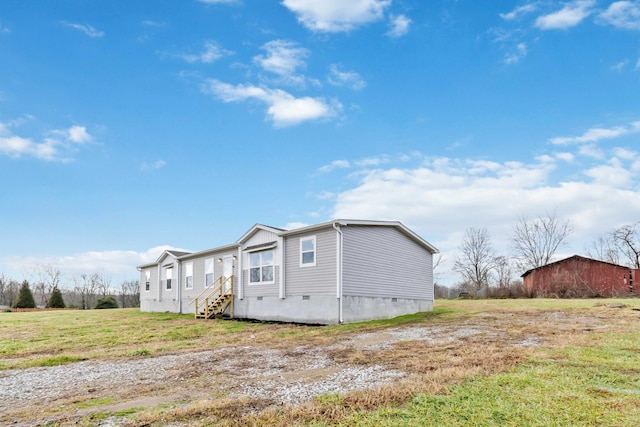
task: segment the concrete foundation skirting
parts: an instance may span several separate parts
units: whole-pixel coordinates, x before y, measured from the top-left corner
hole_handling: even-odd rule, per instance
[[[339,322],[339,300],[334,296],[290,296],[284,299],[276,297],[248,297],[241,300],[236,298],[234,310],[234,317],[239,318],[274,321],[316,324],[335,324]]]
[[[154,299],[142,299],[140,302],[140,311],[145,312],[168,312],[179,313],[178,302],[177,300],[169,299],[158,301]]]
[[[273,297],[253,297],[235,301],[235,317],[260,320],[318,324],[334,324],[339,323],[339,308],[340,300],[332,296],[291,296],[284,299]],[[429,311],[433,311],[433,301],[412,299],[360,297],[345,296],[343,302],[343,322],[348,323],[397,317],[403,315]]]
[[[290,296],[284,299],[276,297],[248,297],[241,300],[236,298],[234,305],[234,318],[247,319],[314,324],[335,324],[339,323],[340,300],[333,296],[311,296]],[[343,300],[343,319],[345,323],[391,318],[403,315],[429,311],[433,310],[433,301],[413,299],[345,296]],[[152,299],[142,299],[140,310],[144,312],[179,312],[179,306],[178,301],[171,299],[159,301]],[[183,298],[182,305],[182,313],[191,314],[195,312],[195,306]]]
[[[379,298],[365,297],[345,296],[343,303],[343,319],[345,323],[391,318],[403,315],[429,311],[433,311],[433,300],[404,299],[400,298]]]

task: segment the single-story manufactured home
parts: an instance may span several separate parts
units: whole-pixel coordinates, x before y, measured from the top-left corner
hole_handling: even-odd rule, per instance
[[[223,315],[237,318],[317,324],[331,324],[379,319],[432,310],[434,301],[433,256],[438,251],[435,247],[398,221],[335,220],[291,230],[256,224],[233,244],[193,253],[165,250],[154,263],[139,266],[141,289],[141,311],[194,313],[196,317],[211,318]]]
[[[525,288],[529,295],[538,296],[583,297],[620,297],[637,295],[637,282],[640,278],[640,271],[624,266],[580,256],[576,255],[529,270],[522,275]]]

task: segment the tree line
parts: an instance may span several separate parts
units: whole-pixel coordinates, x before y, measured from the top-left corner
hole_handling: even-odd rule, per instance
[[[16,305],[21,296],[21,289],[26,286],[32,295],[34,305],[40,307],[52,307],[52,299],[55,303],[53,307],[64,307],[84,309],[92,309],[97,307],[99,302],[108,298],[112,298],[118,306],[123,308],[140,306],[140,288],[139,281],[123,281],[116,287],[112,286],[111,279],[100,273],[74,275],[68,281],[63,281],[61,272],[57,267],[50,265],[39,265],[31,269],[29,273],[31,277],[20,282],[0,273],[0,306],[12,307]]]
[[[463,295],[486,297],[514,297],[527,296],[521,280],[513,278],[515,270],[523,272],[552,263],[559,249],[565,246],[574,229],[570,221],[561,219],[555,212],[531,219],[525,216],[520,217],[514,226],[510,238],[510,247],[513,253],[506,255],[497,253],[486,228],[470,228],[466,229],[452,268],[462,279],[451,290],[436,284],[436,297],[445,298]],[[598,260],[640,270],[640,222],[621,226],[595,239],[589,248],[585,248],[588,257]],[[435,271],[441,263],[443,258],[438,258],[433,265]]]

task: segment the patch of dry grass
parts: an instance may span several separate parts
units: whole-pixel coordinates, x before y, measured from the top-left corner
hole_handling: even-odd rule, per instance
[[[593,300],[465,300],[461,301],[438,301],[435,313],[361,324],[321,327],[240,322],[202,322],[178,315],[125,312],[108,320],[112,325],[103,325],[108,319],[92,320],[87,318],[80,328],[90,330],[100,323],[99,334],[109,341],[113,333],[105,329],[125,328],[124,335],[131,333],[132,339],[113,340],[114,348],[101,356],[89,349],[92,358],[130,357],[131,352],[148,349],[147,357],[172,352],[195,351],[227,346],[232,347],[250,346],[280,350],[288,357],[305,358],[304,348],[325,348],[328,355],[336,364],[362,366],[383,366],[390,370],[406,372],[406,377],[373,389],[333,395],[322,395],[298,405],[281,405],[273,399],[230,398],[225,386],[236,380],[227,373],[202,374],[197,367],[186,367],[180,372],[181,382],[156,384],[152,387],[133,388],[118,399],[156,393],[165,395],[167,404],[159,404],[126,417],[127,426],[200,425],[216,425],[225,426],[360,425],[354,416],[366,418],[386,408],[392,412],[410,407],[418,396],[448,396],[474,378],[497,378],[535,361],[569,369],[581,363],[590,367],[602,360],[610,367],[638,375],[626,362],[618,366],[610,360],[611,351],[593,356],[587,349],[598,349],[606,342],[629,358],[640,355],[637,342],[628,337],[640,332],[640,312],[632,310],[640,305],[637,300],[624,300],[625,308],[612,308]],[[38,339],[55,341],[57,335],[48,329],[37,331],[38,325],[22,325],[13,330],[9,340],[34,341],[35,349],[13,349],[14,366],[20,366],[19,359],[50,357],[54,354],[87,356],[70,342],[57,348],[54,344],[38,345]],[[373,333],[386,334],[400,328],[434,328],[433,339],[409,339],[379,348],[368,346],[358,338]],[[238,360],[237,366],[249,368],[261,360]],[[68,422],[90,422],[93,418],[70,416]],[[609,393],[605,400],[612,404],[609,391],[592,387],[595,395]],[[584,359],[576,359],[574,349],[582,349]],[[1,314],[0,333],[6,329]],[[362,425],[377,425],[372,421],[363,421]],[[108,412],[114,410],[104,407],[95,410]],[[620,338],[614,343],[610,340],[617,334]],[[474,333],[459,334],[467,328]],[[353,345],[335,345],[347,342]]]

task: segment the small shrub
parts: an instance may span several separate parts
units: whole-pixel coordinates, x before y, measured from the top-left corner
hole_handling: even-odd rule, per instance
[[[19,291],[18,297],[16,301],[13,306],[13,308],[36,308],[36,304],[32,293],[29,287],[29,283],[25,280],[22,285]]]
[[[97,303],[96,304],[95,309],[112,309],[119,308],[118,304],[114,297],[112,296],[105,296],[105,297],[98,299]]]

